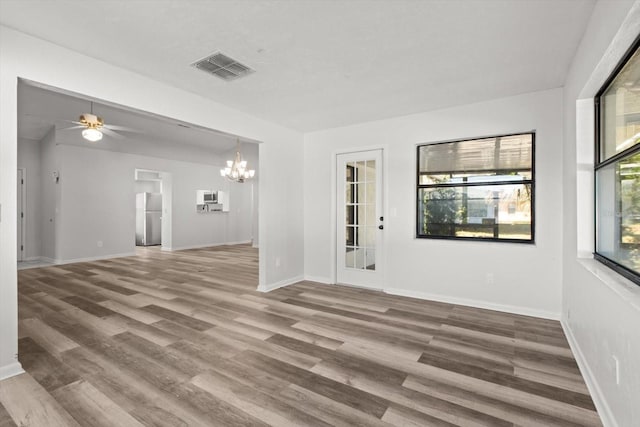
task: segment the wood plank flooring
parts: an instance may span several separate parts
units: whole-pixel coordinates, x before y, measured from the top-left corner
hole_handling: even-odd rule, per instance
[[[167,253],[147,249],[132,257],[19,271],[19,360],[28,373],[0,382],[0,426],[209,426],[214,425],[337,426],[597,426],[601,423],[558,322],[395,296],[367,290],[303,282],[265,294],[257,292],[257,251],[246,244]]]

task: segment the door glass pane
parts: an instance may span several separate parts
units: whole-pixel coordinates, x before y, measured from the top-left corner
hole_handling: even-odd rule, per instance
[[[366,184],[364,183],[358,183],[356,184],[355,185],[355,201],[358,203],[365,203],[367,202],[366,193]]]
[[[355,180],[355,165],[353,162],[349,162],[346,166],[346,182],[354,182]]]
[[[365,270],[375,270],[375,262],[377,231],[376,190],[376,160],[364,160],[346,163],[345,196],[345,229],[346,235],[345,250],[345,268]]]
[[[364,241],[362,245],[360,246],[365,246],[372,249],[375,249],[376,243],[376,233],[377,227],[373,226],[368,226],[366,227],[362,227],[364,230]]]
[[[345,219],[345,225],[357,225],[356,220],[356,214],[357,206],[353,205],[348,205],[346,206]]]
[[[345,261],[345,267],[350,268],[354,268],[355,264],[355,251],[353,247],[346,246]]]
[[[365,182],[366,180],[366,161],[357,161],[356,164],[357,173],[356,180],[358,182]]]
[[[366,249],[365,268],[368,270],[375,270],[375,250],[373,249]]]
[[[366,204],[364,207],[365,213],[365,225],[371,226],[372,225],[376,225],[376,208],[375,204],[371,203],[370,204]]]
[[[356,251],[355,268],[359,270],[363,270],[365,266],[364,263],[365,259],[364,258],[365,252],[364,248],[357,248]]]
[[[376,164],[375,160],[371,160],[367,162],[367,170],[366,181],[369,182],[375,182],[376,180]]]

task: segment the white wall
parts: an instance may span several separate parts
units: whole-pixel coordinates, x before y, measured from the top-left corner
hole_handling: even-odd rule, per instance
[[[563,324],[591,391],[605,426],[640,426],[640,316],[640,287],[627,281],[592,259],[593,243],[593,104],[591,100],[640,31],[640,5],[631,1],[599,1],[596,6],[590,22],[573,62],[565,84],[564,108],[563,183],[565,198],[563,221]],[[614,355],[620,361],[620,384],[616,384]]]
[[[185,92],[146,77],[94,59],[0,25],[0,203],[2,207],[2,221],[0,225],[0,378],[19,372],[19,364],[16,360],[17,344],[17,320],[16,241],[17,91],[18,78],[23,78],[66,90],[190,123],[263,142],[259,147],[260,193],[260,288],[266,289],[299,279],[303,273],[303,181],[290,176],[302,176],[303,136],[299,133],[237,111],[191,93]],[[281,261],[276,268],[276,258]]]
[[[431,298],[558,318],[561,305],[561,236],[562,188],[557,184],[561,181],[562,127],[562,90],[556,89],[476,104],[317,132],[305,135],[305,257],[305,275],[312,279],[334,283],[333,259],[334,231],[332,205],[334,196],[332,161],[336,150],[384,145],[388,190],[385,196],[386,290]],[[531,131],[536,129],[536,245],[523,244],[419,239],[414,238],[415,228],[416,144],[463,138]],[[486,277],[493,274],[493,283]],[[465,268],[458,268],[464,262]]]
[[[26,176],[24,177],[26,194],[26,198],[23,202],[23,206],[25,213],[23,224],[25,231],[25,236],[23,256],[24,261],[38,259],[41,255],[42,248],[41,227],[41,175],[40,152],[40,145],[39,141],[24,139],[20,139],[18,146],[18,168],[22,168],[26,169]]]
[[[55,129],[52,128],[40,142],[40,164],[41,168],[40,173],[41,212],[40,213],[41,257],[49,261],[55,261],[59,256],[59,243],[56,237],[59,234],[61,225],[60,215],[61,193],[59,182],[54,177],[54,172],[58,172],[60,168],[59,153],[55,140]]]
[[[161,181],[153,181],[137,180],[134,184],[134,190],[135,194],[144,192],[157,193],[161,192]]]
[[[172,179],[172,190],[171,211],[162,217],[172,225],[171,244],[164,242],[163,248],[173,250],[251,241],[252,226],[251,217],[251,194],[247,184],[229,184],[218,174],[223,162],[220,158],[212,164],[187,162],[63,144],[57,146],[60,160],[60,185],[62,192],[61,215],[62,227],[57,237],[61,250],[55,261],[66,262],[95,258],[133,254],[135,250],[135,197],[137,185],[134,178],[135,169],[155,170],[170,174]],[[196,212],[196,191],[200,189],[224,190],[229,193],[231,208],[229,212],[204,214]],[[182,151],[189,149],[183,146]]]

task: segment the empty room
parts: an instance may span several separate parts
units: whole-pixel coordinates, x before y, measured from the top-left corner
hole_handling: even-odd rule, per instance
[[[640,220],[640,111],[640,0],[204,0],[94,1],[0,0],[0,426],[592,426],[631,427],[640,425]]]

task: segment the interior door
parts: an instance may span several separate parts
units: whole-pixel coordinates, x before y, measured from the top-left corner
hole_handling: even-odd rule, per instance
[[[378,289],[383,288],[383,233],[384,229],[383,206],[383,197],[382,150],[371,150],[337,155],[337,198],[336,202],[337,210],[337,251],[336,280],[340,283]]]
[[[23,237],[23,222],[24,218],[23,201],[23,170],[18,168],[17,173],[17,260],[22,262],[23,258],[23,249],[24,249],[22,237]]]

